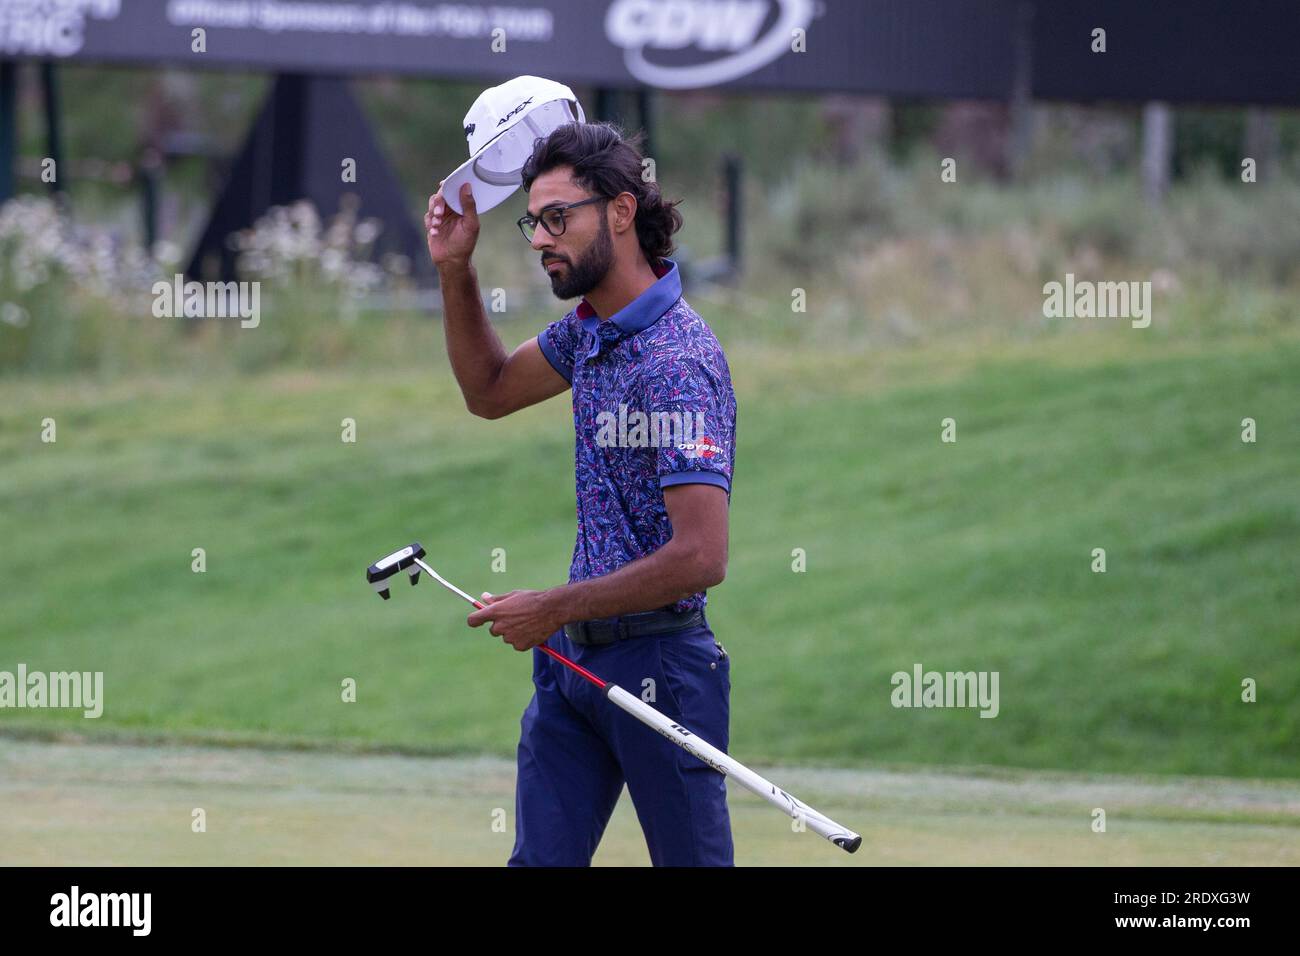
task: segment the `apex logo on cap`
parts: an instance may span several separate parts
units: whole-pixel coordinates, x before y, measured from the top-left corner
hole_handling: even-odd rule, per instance
[[[566,122],[586,123],[585,112],[569,87],[541,77],[522,75],[483,91],[460,120],[459,127],[466,137],[469,157],[442,181],[443,194],[451,210],[461,214],[459,194],[462,185],[472,184],[479,215],[502,203],[522,185],[522,168],[538,137],[544,137]],[[59,0],[63,2],[85,3],[93,0]],[[0,0],[1,9],[11,0]]]
[[[522,110],[532,102],[533,97],[530,97],[521,103],[504,116],[499,122],[498,125],[499,126],[505,123],[513,116]]]

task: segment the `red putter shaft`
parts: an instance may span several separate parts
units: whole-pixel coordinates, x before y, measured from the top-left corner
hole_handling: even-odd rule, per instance
[[[543,644],[539,649],[601,689],[608,701],[643,723],[724,776],[734,780],[752,793],[768,802],[849,853],[856,852],[863,837],[812,808],[701,738],[616,684],[605,681]],[[480,610],[486,606],[447,581],[418,557],[408,556],[404,550],[398,560],[416,565],[448,589]],[[380,573],[391,567],[391,559],[384,559]],[[390,571],[378,580],[381,585],[394,572]]]

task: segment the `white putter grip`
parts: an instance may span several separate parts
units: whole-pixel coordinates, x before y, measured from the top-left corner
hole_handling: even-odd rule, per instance
[[[844,827],[793,797],[770,782],[615,684],[609,684],[606,690],[608,699],[720,773],[734,779],[751,792],[763,798],[795,819],[803,819],[806,826],[848,852],[855,853],[861,842],[860,835]]]

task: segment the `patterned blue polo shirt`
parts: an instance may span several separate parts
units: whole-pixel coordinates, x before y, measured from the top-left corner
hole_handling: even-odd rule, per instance
[[[663,258],[654,270],[658,280],[619,312],[602,321],[585,298],[566,316],[549,324],[538,336],[540,348],[553,367],[571,383],[575,438],[577,534],[569,578],[570,582],[604,576],[664,545],[673,536],[661,489],[680,483],[708,483],[724,488],[730,501],[735,442],[736,405],[728,366],[722,348],[706,323],[683,299],[677,262]],[[670,605],[677,610],[702,609],[707,602],[703,590]]]

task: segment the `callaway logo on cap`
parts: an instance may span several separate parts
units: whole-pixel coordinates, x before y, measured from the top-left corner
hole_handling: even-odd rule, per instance
[[[461,214],[460,191],[463,182],[471,183],[477,209],[481,213],[503,202],[521,185],[521,170],[532,152],[535,141],[567,123],[585,122],[585,113],[570,88],[557,82],[525,74],[484,91],[475,101],[462,122],[471,157],[444,180],[441,193],[455,213]]]

